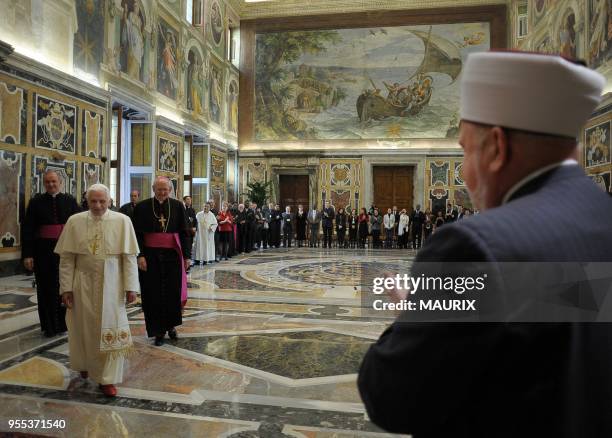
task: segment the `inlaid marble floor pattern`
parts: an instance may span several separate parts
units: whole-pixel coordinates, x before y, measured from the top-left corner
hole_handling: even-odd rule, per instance
[[[415,254],[411,251],[325,250],[303,249],[258,251],[211,265],[193,267],[189,275],[189,297],[178,339],[156,348],[146,336],[140,301],[127,308],[137,353],[127,360],[118,398],[105,398],[93,382],[84,380],[69,369],[67,336],[45,338],[40,333],[31,276],[0,278],[0,433],[20,432],[35,436],[85,437],[220,437],[243,438],[268,437],[332,438],[393,436],[380,430],[368,420],[356,386],[358,368],[365,351],[391,321],[389,316],[379,315],[363,307],[361,300],[363,277],[373,273],[408,269]],[[8,428],[10,419],[64,420],[55,427],[20,430]]]

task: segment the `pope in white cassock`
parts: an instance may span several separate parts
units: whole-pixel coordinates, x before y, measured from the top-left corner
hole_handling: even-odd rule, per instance
[[[115,396],[117,391],[114,385],[122,381],[125,354],[132,350],[132,340],[125,305],[136,299],[136,293],[140,291],[136,256],[139,252],[136,236],[129,217],[108,209],[110,198],[108,188],[101,184],[93,184],[87,192],[89,211],[71,216],[61,234],[55,249],[60,258],[59,278],[62,301],[68,310],[66,314],[71,368],[80,372],[83,378],[91,377],[107,396]]]
[[[194,259],[202,261],[204,264],[215,261],[215,242],[214,235],[218,224],[215,215],[210,210],[210,206],[207,202],[204,206],[204,210],[198,213],[196,217],[198,224],[197,232],[195,242],[195,255]]]

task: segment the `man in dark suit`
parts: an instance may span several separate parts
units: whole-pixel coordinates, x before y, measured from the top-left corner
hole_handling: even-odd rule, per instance
[[[307,222],[309,226],[310,232],[310,240],[309,247],[313,248],[314,247],[318,247],[319,229],[319,225],[321,221],[321,213],[317,209],[315,204],[312,209],[308,213],[307,218]]]
[[[137,190],[132,190],[130,193],[130,202],[125,204],[120,207],[119,212],[123,213],[131,218],[133,218],[133,212],[136,205],[139,201],[139,191]]]
[[[412,231],[412,245],[413,249],[418,249],[421,247],[422,235],[422,231],[423,225],[425,221],[425,217],[424,213],[420,210],[421,206],[417,204],[416,208],[410,216],[409,219],[409,226]]]
[[[612,262],[612,201],[588,179],[577,164],[578,148],[576,138],[599,101],[606,80],[598,74],[556,56],[494,52],[470,55],[463,70],[460,139],[464,152],[465,181],[475,207],[483,213],[441,228],[418,254],[414,265],[424,262],[484,262],[499,267],[504,262],[524,262],[535,280],[541,273],[540,262]],[[512,318],[484,323],[412,322],[405,311],[381,336],[365,356],[357,382],[371,421],[391,432],[413,433],[415,437],[499,437],[522,436],[586,437],[612,437],[612,323],[564,321],[518,322]],[[535,287],[528,294],[543,293]],[[538,93],[529,91],[537,85]]]
[[[331,248],[333,230],[333,226],[335,215],[335,209],[331,204],[330,200],[325,200],[325,206],[321,213],[323,231],[324,235],[324,239],[323,248]]]

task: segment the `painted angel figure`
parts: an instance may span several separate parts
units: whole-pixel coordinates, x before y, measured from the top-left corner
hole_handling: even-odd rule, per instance
[[[163,40],[164,44],[161,57],[161,73],[164,84],[164,94],[169,95],[173,95],[176,91],[178,83],[177,76],[176,40],[170,31],[164,32],[160,25],[160,34]]]
[[[123,11],[121,35],[121,40],[122,48],[127,51],[127,72],[129,76],[135,79],[140,79],[140,75],[144,51],[144,24],[141,17],[140,10],[139,1],[133,1],[133,9],[130,13],[129,7],[127,2],[123,4]]]

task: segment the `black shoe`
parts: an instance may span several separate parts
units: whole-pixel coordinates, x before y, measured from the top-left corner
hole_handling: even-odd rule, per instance
[[[157,346],[162,346],[164,343],[164,337],[162,336],[156,336],[155,338],[154,345]]]
[[[50,330],[46,330],[45,332],[44,330],[44,336],[48,338],[50,338],[56,336],[56,334],[55,332]]]
[[[172,330],[168,330],[168,335],[171,340],[177,340],[178,338],[178,336],[175,328],[170,329]]]

